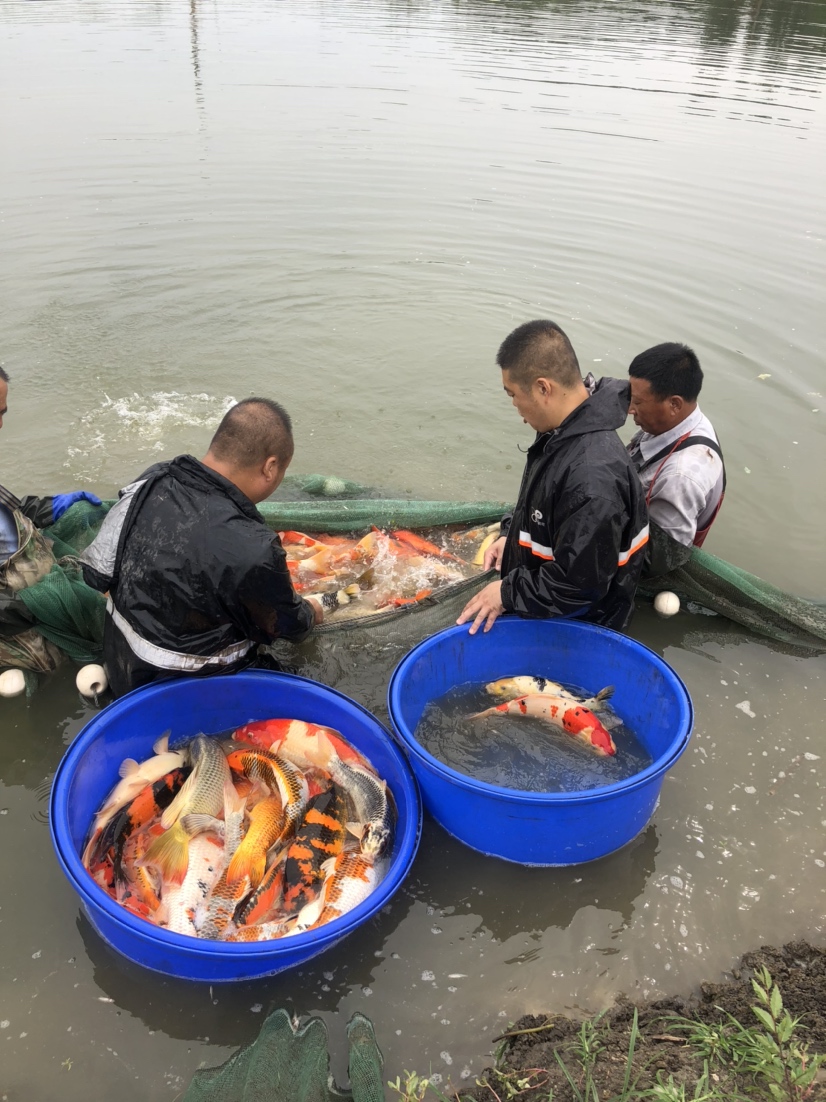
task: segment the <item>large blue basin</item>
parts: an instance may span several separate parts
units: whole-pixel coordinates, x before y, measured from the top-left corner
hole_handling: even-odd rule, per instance
[[[626,845],[646,826],[656,807],[664,776],[686,749],[693,725],[693,707],[684,683],[665,661],[642,644],[611,630],[570,620],[539,621],[502,616],[488,633],[469,634],[467,626],[455,626],[434,635],[415,647],[396,667],[388,690],[388,709],[396,733],[406,749],[427,810],[453,836],[481,853],[528,865],[559,866],[591,861]],[[427,704],[457,687],[521,674],[542,676],[595,691],[609,684],[616,685],[612,705],[652,757],[651,766],[620,782],[579,792],[534,793],[494,786],[461,773],[440,762],[418,743],[414,734]]]
[[[168,681],[140,689],[112,703],[90,721],[69,748],[56,773],[50,799],[50,827],[58,862],[79,896],[89,920],[104,940],[125,956],[148,968],[173,976],[212,983],[247,979],[273,974],[303,962],[333,945],[386,905],[407,874],[417,850],[422,814],[417,786],[404,757],[382,725],[368,711],[339,692],[299,676],[252,671],[226,676]],[[285,939],[253,944],[226,944],[174,934],[130,914],[104,892],[83,867],[80,857],[89,826],[100,804],[117,781],[119,765],[124,758],[146,759],[158,737],[170,730],[170,744],[197,734],[221,734],[250,721],[281,716],[332,726],[370,760],[393,794],[399,816],[388,873],[373,893],[354,910],[318,929]]]

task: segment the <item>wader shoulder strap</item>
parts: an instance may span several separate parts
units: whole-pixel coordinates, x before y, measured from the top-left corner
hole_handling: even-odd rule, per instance
[[[667,446],[650,458],[642,463],[639,469],[640,472],[660,460],[668,458],[671,454],[689,447],[698,446],[706,446],[716,453],[721,459],[725,468],[724,458],[719,443],[710,438],[702,436],[693,436],[689,433],[679,438],[676,444]]]

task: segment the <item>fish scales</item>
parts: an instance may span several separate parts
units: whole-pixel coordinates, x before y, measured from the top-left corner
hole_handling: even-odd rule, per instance
[[[182,882],[186,874],[190,836],[197,833],[198,828],[190,825],[200,820],[215,818],[223,808],[225,791],[232,785],[230,771],[225,754],[217,740],[203,736],[197,736],[188,745],[192,771],[178,794],[162,815],[161,824],[167,832],[154,841],[147,852],[145,861],[156,865],[163,878]]]
[[[343,792],[335,786],[330,790],[314,798],[308,807],[301,825],[287,852],[284,871],[284,909],[286,913],[292,913],[316,896],[324,879],[323,864],[343,851],[346,838],[347,801]]]
[[[308,791],[307,783],[301,770],[286,759],[262,748],[248,748],[232,750],[225,759],[230,769],[234,770],[251,779],[263,782],[273,794],[278,793],[281,799],[288,824],[294,824],[301,816],[307,803]]]
[[[364,828],[361,837],[361,851],[375,858],[385,851],[392,837],[394,824],[394,810],[388,797],[387,784],[364,766],[345,762],[335,758],[330,764],[330,771],[337,784],[344,788],[352,802],[355,820]]]

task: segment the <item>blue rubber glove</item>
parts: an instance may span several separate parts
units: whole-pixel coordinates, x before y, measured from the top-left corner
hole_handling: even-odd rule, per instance
[[[87,501],[95,505],[101,505],[101,500],[95,495],[85,491],[70,492],[72,493],[54,495],[52,500],[53,516],[53,520],[56,521],[75,503],[81,501]]]

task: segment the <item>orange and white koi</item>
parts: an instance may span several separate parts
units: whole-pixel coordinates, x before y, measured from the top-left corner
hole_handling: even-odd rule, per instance
[[[168,736],[163,736],[153,746],[154,756],[140,763],[130,758],[124,759],[118,770],[121,780],[108,796],[99,810],[93,826],[93,834],[98,833],[114,815],[129,803],[148,785],[152,784],[177,768],[184,766],[188,760],[186,750],[168,751]]]
[[[616,746],[610,734],[594,713],[582,705],[566,698],[542,694],[534,694],[521,697],[485,710],[468,718],[475,719],[491,715],[504,714],[518,716],[530,716],[541,720],[563,731],[584,744],[601,756],[615,756]]]
[[[576,701],[586,708],[594,712],[608,709],[607,701],[614,695],[614,686],[607,686],[591,697],[574,694],[564,688],[560,683],[541,677],[522,675],[502,679],[486,684],[485,689],[488,694],[498,698],[508,700],[527,695],[548,695]]]
[[[344,853],[336,858],[328,860],[323,866],[325,879],[318,899],[304,907],[299,913],[296,925],[292,932],[297,933],[316,928],[352,910],[369,896],[378,883],[378,874],[374,862],[360,853]]]
[[[304,771],[313,767],[326,771],[334,753],[342,760],[360,762],[362,757],[343,738],[340,733],[332,728],[296,719],[281,719],[277,718],[249,723],[237,729],[233,735],[233,740],[256,746],[280,755]]]

